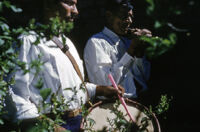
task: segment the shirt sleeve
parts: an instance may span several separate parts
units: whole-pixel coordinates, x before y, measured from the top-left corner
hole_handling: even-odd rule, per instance
[[[90,81],[97,84],[102,85],[112,85],[108,78],[108,74],[111,73],[113,76],[116,82],[118,83],[122,77],[123,71],[126,67],[127,69],[131,63],[132,60],[133,62],[133,58],[128,54],[126,52],[118,62],[114,63],[111,58],[111,55],[109,55],[108,50],[104,47],[101,44],[103,40],[99,40],[94,38],[90,38],[92,39],[88,40],[87,44],[84,50],[84,59],[88,75]]]
[[[30,72],[24,74],[24,71],[18,67],[15,73],[14,74],[15,84],[11,86],[9,90],[8,101],[8,111],[10,111],[12,107],[15,111],[14,113],[10,113],[12,117],[15,120],[21,120],[30,118],[34,118],[39,116],[37,108],[35,104],[30,101],[30,91],[29,87],[34,77],[35,70],[33,69],[35,68],[31,68]],[[26,69],[28,69],[32,60],[37,59],[37,56],[38,52],[36,46],[31,44],[31,39],[28,37],[22,37],[21,39],[23,43],[20,49],[19,60],[25,63],[26,63]]]
[[[86,83],[86,85],[90,99],[93,100],[95,98],[96,92],[96,87],[97,85],[90,83]]]

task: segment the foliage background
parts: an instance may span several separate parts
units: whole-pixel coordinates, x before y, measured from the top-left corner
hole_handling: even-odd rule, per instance
[[[198,73],[199,65],[197,64],[198,60],[197,56],[199,52],[197,47],[198,47],[199,40],[198,36],[200,19],[200,4],[199,0],[130,0],[134,3],[135,23],[135,27],[144,27],[150,29],[153,33],[153,35],[166,38],[168,34],[172,32],[177,35],[177,42],[174,48],[159,57],[150,60],[152,65],[151,77],[149,83],[150,89],[147,95],[144,96],[143,103],[144,105],[157,104],[161,94],[166,94],[173,97],[172,105],[166,115],[166,120],[159,116],[161,127],[163,132],[175,132],[179,131],[184,132],[193,131],[197,130],[198,125],[195,119],[198,119],[199,111],[198,107],[200,104],[198,100]],[[75,22],[73,31],[69,36],[78,48],[81,55],[83,54],[83,49],[88,38],[93,34],[102,30],[104,22],[103,21],[103,14],[104,0],[78,0],[79,18]],[[37,3],[30,0],[16,0],[17,4],[25,10],[22,14],[12,13],[14,12],[5,11],[2,15],[7,17],[10,25],[14,27],[25,26],[28,22],[29,19],[38,14],[41,13],[40,7],[30,10],[29,6],[37,6]],[[170,27],[169,23],[173,24],[177,28],[182,30],[175,30]],[[26,11],[33,14],[27,16]],[[13,2],[15,0],[9,0]]]

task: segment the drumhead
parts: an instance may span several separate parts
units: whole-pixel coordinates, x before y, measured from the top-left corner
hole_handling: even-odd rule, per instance
[[[92,128],[95,131],[100,131],[106,128],[106,130],[110,130],[108,129],[111,128],[111,123],[109,123],[108,119],[111,121],[117,117],[116,114],[113,113],[115,103],[111,103],[99,102],[89,109],[90,112],[86,118],[87,124],[89,124],[89,121],[87,121],[88,119],[91,120],[91,118],[95,122]],[[128,99],[126,99],[127,107],[129,111],[135,120],[138,127],[139,125],[140,129],[142,127],[144,127],[144,125],[148,125],[145,128],[144,132],[161,132],[159,123],[155,115],[153,113],[150,118],[144,111],[149,111],[146,107],[139,103]],[[117,111],[119,111],[123,113],[124,117],[127,121],[130,121],[130,119],[121,103],[117,109]],[[82,126],[83,131],[86,127],[86,123],[83,123]],[[144,124],[145,123],[147,124]]]

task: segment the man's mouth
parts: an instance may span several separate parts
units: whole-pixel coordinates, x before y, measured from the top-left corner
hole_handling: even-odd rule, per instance
[[[70,15],[72,16],[67,16],[66,19],[66,21],[71,22],[72,22],[79,17],[77,16],[79,15]]]

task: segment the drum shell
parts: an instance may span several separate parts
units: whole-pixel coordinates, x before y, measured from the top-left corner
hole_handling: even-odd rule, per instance
[[[89,116],[93,115],[93,118],[95,122],[100,123],[96,125],[98,127],[94,126],[94,130],[100,130],[95,128],[97,128],[101,127],[103,121],[103,117],[104,115],[105,117],[105,113],[103,112],[105,108],[106,107],[110,105],[115,104],[110,102],[105,101],[103,102],[104,101],[101,101],[97,102],[97,103],[92,106],[94,107],[89,108],[89,113],[88,117],[92,118]],[[130,112],[133,116],[136,120],[137,118],[136,122],[139,121],[141,121],[141,117],[136,117],[141,114],[142,115],[142,114],[146,116],[149,117],[145,114],[144,113],[144,111],[149,112],[149,109],[140,103],[137,102],[129,99],[125,99],[126,103],[129,108],[128,108]],[[152,113],[151,116],[150,126],[152,124],[153,128],[154,129],[147,132],[161,132],[160,125],[158,120],[154,113]],[[81,130],[85,131],[84,130],[84,118],[81,125]],[[136,109],[137,113],[135,116],[135,111],[132,110],[135,109]],[[109,118],[113,116],[114,115],[107,115],[108,117]],[[123,109],[121,104],[120,112]],[[129,120],[129,118],[127,115],[126,119]],[[96,110],[99,109],[100,109],[100,112]],[[99,115],[99,117],[96,117],[96,115]],[[101,121],[102,121],[102,122],[99,122],[98,119]],[[96,111],[97,113],[94,112]],[[103,127],[102,125],[102,127],[101,130]],[[102,112],[102,114],[100,113]],[[140,114],[138,114],[139,112]]]

